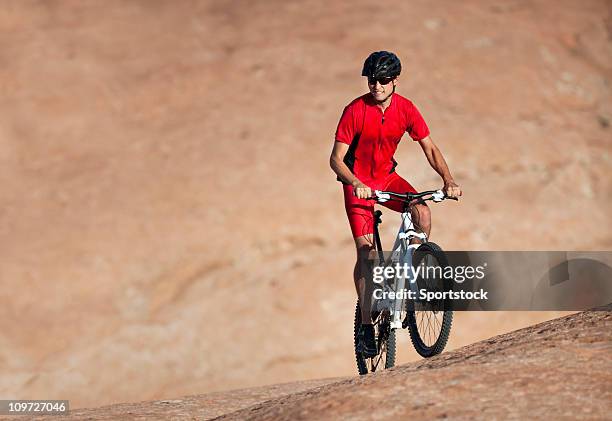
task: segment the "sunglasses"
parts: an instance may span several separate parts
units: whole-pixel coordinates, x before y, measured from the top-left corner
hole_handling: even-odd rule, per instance
[[[368,77],[368,84],[373,85],[377,84],[375,83],[377,82],[384,86],[385,85],[389,84],[395,78],[388,77],[384,78],[380,78]]]

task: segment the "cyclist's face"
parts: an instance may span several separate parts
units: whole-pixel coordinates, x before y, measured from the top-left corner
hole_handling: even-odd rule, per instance
[[[397,78],[393,78],[379,79],[368,78],[368,86],[370,91],[372,95],[376,101],[383,101],[387,99],[393,92],[394,88],[397,83]]]

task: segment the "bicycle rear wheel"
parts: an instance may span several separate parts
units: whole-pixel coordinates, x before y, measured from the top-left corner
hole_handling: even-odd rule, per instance
[[[452,324],[453,313],[451,300],[435,300],[427,302],[417,299],[406,303],[413,308],[407,308],[407,313],[404,325],[408,326],[412,343],[418,354],[427,358],[441,353],[447,344]],[[428,242],[420,245],[413,255],[413,265],[416,271],[418,266],[427,267],[440,267],[440,274],[448,265],[447,259],[441,248],[434,243]],[[419,291],[423,289],[430,291],[440,291],[452,289],[452,280],[448,281],[441,277],[420,275],[416,280]]]
[[[370,358],[364,358],[359,347],[359,334],[361,323],[361,313],[359,301],[356,306],[354,322],[354,343],[355,353],[358,371],[360,375],[364,375],[370,372],[374,372],[379,369],[387,369],[393,367],[395,363],[396,347],[396,341],[395,330],[390,328],[390,320],[387,312],[376,312],[372,316],[376,340],[379,352],[377,356]]]

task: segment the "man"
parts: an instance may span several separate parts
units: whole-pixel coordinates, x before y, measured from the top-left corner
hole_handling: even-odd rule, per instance
[[[373,52],[365,61],[361,75],[367,77],[369,93],[359,97],[345,107],[337,128],[334,145],[330,159],[330,166],[343,184],[345,207],[357,250],[357,260],[354,271],[354,281],[360,303],[369,302],[366,298],[364,264],[372,247],[373,240],[374,202],[371,198],[374,190],[386,190],[404,193],[417,191],[410,184],[395,172],[396,161],[392,157],[405,131],[414,141],[418,141],[430,165],[442,178],[446,195],[452,197],[461,196],[462,192],[451,175],[442,153],[429,136],[429,130],[422,116],[411,101],[395,93],[401,71],[401,62],[395,54],[385,51]],[[366,359],[378,355],[370,311],[363,303],[361,309],[362,324],[360,333],[362,353]],[[413,206],[412,215],[414,223],[429,236],[431,225],[429,208],[423,203]],[[391,201],[383,205],[401,213],[401,204]]]

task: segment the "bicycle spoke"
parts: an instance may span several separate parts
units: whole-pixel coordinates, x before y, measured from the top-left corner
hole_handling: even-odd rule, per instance
[[[428,311],[427,314],[427,324],[428,342],[428,347],[432,343],[431,338],[433,335],[431,327],[431,312]]]
[[[422,311],[415,312],[419,333],[423,342],[427,346],[432,346],[437,340],[442,328],[442,321],[444,316],[444,312]]]
[[[433,315],[435,316],[436,328],[440,327],[439,328],[441,329],[442,325],[441,320],[438,319],[437,315]],[[441,315],[444,313],[440,312]]]
[[[419,312],[419,326],[418,330],[419,332],[423,332],[423,313],[421,312]]]

